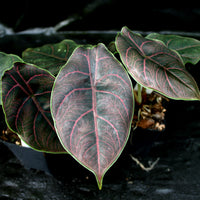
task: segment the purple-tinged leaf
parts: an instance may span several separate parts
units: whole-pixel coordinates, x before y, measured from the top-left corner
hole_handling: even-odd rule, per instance
[[[18,134],[22,140],[23,140],[30,146],[34,149],[41,151],[47,152],[51,152],[60,153],[66,152],[60,143],[55,131],[50,111],[50,96],[52,88],[55,78],[51,74],[46,71],[31,65],[28,65],[24,63],[20,63],[16,62],[11,70],[6,71],[2,80],[2,99],[4,112],[6,116],[7,123],[10,129]]]
[[[194,100],[200,100],[200,93],[197,85],[195,81],[191,75],[187,72],[181,59],[178,54],[174,51],[169,49],[161,42],[151,40],[143,37],[130,31],[127,27],[124,27],[118,35],[116,39],[116,45],[122,61],[127,68],[130,74],[137,82],[143,86],[154,90],[168,97],[173,99]]]
[[[46,69],[54,75],[58,75],[57,74],[62,66],[66,63],[68,59],[71,55],[75,48],[79,46],[78,44],[71,40],[63,40],[62,42],[55,44],[47,44],[41,47],[33,48],[29,48],[25,50],[22,54],[22,57],[25,62],[31,63],[36,65],[42,68]]]
[[[121,153],[127,141],[129,135],[133,112],[133,100],[132,85],[127,73],[122,66],[106,48],[102,43],[98,45],[90,48],[80,47],[76,49],[65,66],[62,68],[57,77],[52,91],[51,102],[51,107],[55,126],[59,137],[64,147],[77,161],[95,174],[99,187],[101,190],[103,177],[106,172],[117,159]]]

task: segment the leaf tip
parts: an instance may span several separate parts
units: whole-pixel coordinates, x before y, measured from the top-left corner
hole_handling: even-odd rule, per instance
[[[122,34],[126,34],[124,33],[129,32],[129,28],[127,26],[123,26],[125,27],[122,27],[121,32]]]
[[[102,190],[103,180],[104,175],[100,174],[99,175],[94,172],[93,172],[95,176],[99,190]]]
[[[100,182],[98,179],[97,182],[99,190],[102,190],[102,184],[103,180],[101,178]]]

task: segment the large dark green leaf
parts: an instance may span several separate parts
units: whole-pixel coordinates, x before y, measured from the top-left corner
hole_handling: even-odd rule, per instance
[[[200,100],[200,95],[198,87],[195,81],[191,75],[187,72],[182,61],[179,56],[175,51],[169,49],[161,42],[151,40],[143,37],[130,31],[127,27],[124,27],[118,35],[116,39],[116,43],[117,49],[124,64],[127,68],[132,77],[140,84],[145,87],[155,90],[166,96],[170,98],[176,99],[193,100]]]
[[[117,159],[121,153],[127,141],[129,135],[133,112],[133,100],[132,85],[128,75],[122,66],[106,48],[103,44],[88,48],[80,47],[76,49],[65,66],[60,71],[55,81],[51,99],[52,113],[56,129],[62,143],[66,150],[80,163],[95,174],[99,187],[101,190],[103,177],[106,172]]]
[[[12,54],[8,54],[1,52],[0,53],[0,106],[2,103],[1,101],[2,97],[1,99],[2,95],[2,80],[1,80],[6,70],[7,70],[13,67],[13,63],[17,62],[22,61],[18,56]]]
[[[61,153],[66,152],[60,143],[55,131],[50,111],[50,96],[52,88],[55,78],[48,72],[34,66],[16,62],[11,70],[6,71],[2,79],[2,100],[4,112],[6,116],[7,123],[11,130],[17,133],[28,145],[37,150],[42,151],[48,152]]]
[[[175,50],[179,53],[182,58],[184,62],[184,64],[189,63],[196,64],[200,59],[200,41],[196,39],[187,37],[184,37],[176,35],[164,35],[156,33],[153,33],[149,35],[145,38],[152,39],[154,39],[159,40],[165,43],[166,46],[171,49]]]
[[[29,48],[23,52],[22,57],[25,62],[31,63],[46,69],[54,75],[57,75],[61,67],[62,66],[63,66],[71,55],[75,48],[79,46],[78,44],[71,40],[63,40],[62,42],[55,44],[48,44],[41,47],[33,48]]]

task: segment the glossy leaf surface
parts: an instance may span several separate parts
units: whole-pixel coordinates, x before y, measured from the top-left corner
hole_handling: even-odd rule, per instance
[[[54,75],[58,75],[57,74],[62,66],[67,62],[68,58],[69,58],[76,47],[80,45],[77,44],[71,40],[63,40],[62,42],[55,44],[48,44],[41,47],[33,48],[29,48],[23,52],[22,57],[25,62],[31,63],[46,69]]]
[[[200,59],[200,41],[196,39],[187,37],[184,37],[176,35],[164,35],[156,33],[153,33],[149,35],[145,38],[152,39],[154,39],[159,40],[165,43],[166,46],[170,49],[176,50],[180,55],[182,58],[184,62],[184,64],[189,63],[196,64]]]
[[[101,190],[103,177],[106,172],[119,156],[125,145],[129,135],[133,112],[133,100],[132,85],[128,76],[123,67],[106,48],[102,43],[97,46],[89,48],[81,47],[77,48],[65,66],[61,70],[57,76],[51,98],[52,110],[55,126],[58,134],[63,145],[70,154],[80,163],[95,174],[99,187]]]
[[[0,105],[2,104],[1,100],[2,94],[2,82],[1,80],[6,70],[10,69],[11,67],[12,69],[13,63],[20,61],[23,61],[17,56],[12,54],[8,54],[1,52],[0,53]]]
[[[51,91],[55,78],[47,72],[34,66],[21,63],[15,63],[14,67],[10,70],[5,72],[5,74],[2,80],[2,89],[3,87],[2,99],[4,112],[6,116],[8,126],[15,132],[30,146],[35,149],[40,151],[51,152],[65,152],[65,151],[60,143],[55,131],[50,111],[50,97]]]
[[[199,90],[197,85],[195,81],[191,75],[187,72],[182,61],[179,56],[176,52],[167,48],[164,44],[160,42],[147,39],[139,35],[132,32],[126,27],[124,27],[121,32],[116,39],[116,43],[117,49],[124,64],[127,68],[132,77],[140,84],[145,87],[156,91],[170,98],[174,99],[197,100],[200,98]]]

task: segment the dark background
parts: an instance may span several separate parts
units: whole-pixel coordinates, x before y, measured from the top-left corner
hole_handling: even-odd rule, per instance
[[[35,27],[48,27],[53,26],[61,21],[71,17],[77,19],[68,26],[63,29],[66,30],[120,30],[125,25],[134,30],[154,31],[167,30],[187,31],[194,32],[200,31],[199,18],[200,20],[200,8],[152,8],[144,2],[138,3],[138,1],[135,5],[135,1],[125,0],[74,0],[70,1],[66,0],[59,1],[25,0],[20,1],[4,1],[3,5],[1,5],[0,18],[0,23],[12,28],[16,32]]]
[[[56,155],[46,155],[46,159],[53,176],[49,176],[43,172],[33,169],[27,171],[19,161],[4,144],[0,142],[0,199],[19,200],[19,199],[28,200],[53,200],[57,199],[76,200],[92,200],[96,199],[101,200],[137,200],[141,199],[146,200],[200,200],[200,172],[199,168],[200,164],[200,139],[199,135],[200,125],[200,102],[180,101],[171,100],[167,106],[166,121],[166,130],[160,133],[154,132],[134,132],[134,148],[128,143],[124,151],[118,160],[104,177],[103,191],[98,191],[94,176],[88,171],[77,163],[71,158],[67,158],[65,162]],[[31,0],[13,1],[8,0],[3,2],[0,11],[0,25],[3,24],[8,27],[12,28],[14,32],[18,32],[37,27],[49,27],[54,26],[61,21],[71,18],[76,20],[72,23],[60,30],[64,31],[95,30],[119,30],[126,25],[132,30],[151,31],[159,32],[163,30],[200,33],[200,8],[151,8],[145,1],[141,2],[141,6],[138,2],[125,0],[70,0],[54,1]],[[41,46],[42,44],[59,42],[67,37],[63,34],[47,35],[1,35],[1,26],[0,29],[0,51],[21,55],[22,51],[29,47]],[[147,167],[149,161],[154,161],[160,156],[160,161],[153,170],[148,173],[144,171],[132,161],[129,155],[131,152]],[[75,34],[76,40],[88,43],[88,41],[94,43],[107,41],[106,38],[95,38],[91,34],[88,36],[83,34],[79,36]],[[199,65],[191,68],[199,84]],[[164,1],[156,2],[150,1],[152,5],[160,3],[169,5],[169,1]],[[108,41],[112,41],[110,37],[115,37],[115,33],[114,36],[109,36]]]

